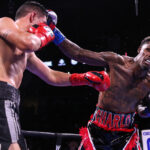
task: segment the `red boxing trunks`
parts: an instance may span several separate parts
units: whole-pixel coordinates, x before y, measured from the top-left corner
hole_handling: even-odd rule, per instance
[[[87,128],[81,128],[80,130],[80,134],[82,138],[82,140],[78,150],[141,150],[141,148],[139,142],[139,135],[138,130],[135,125],[134,122],[135,113],[125,113],[127,114],[121,113],[116,113],[104,110],[96,106],[96,110],[94,114],[88,124]]]

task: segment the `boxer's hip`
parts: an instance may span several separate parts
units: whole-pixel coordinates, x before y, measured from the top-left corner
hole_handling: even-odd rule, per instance
[[[13,143],[18,143],[20,146],[22,150],[26,150],[27,149],[26,146],[23,135],[22,136],[20,125],[19,115],[19,111],[20,97],[19,90],[15,88],[7,83],[2,81],[0,81],[0,146],[2,150],[8,149],[9,146]]]
[[[15,102],[19,107],[20,101],[20,94],[19,90],[12,86],[8,83],[3,81],[0,81],[0,100],[9,100],[13,102]]]
[[[97,106],[93,116],[89,122],[90,123],[92,123],[99,127],[105,129],[103,130],[112,131],[119,131],[128,132],[132,132],[134,129],[135,124],[134,123],[134,118],[136,113],[117,113],[105,110]]]
[[[88,127],[86,128],[81,128],[80,130],[80,134],[82,138],[82,141],[80,146],[79,149],[81,149],[84,147],[85,150],[89,150],[88,149],[90,146],[91,150],[109,150],[107,149],[116,150],[124,150],[128,149],[139,150],[140,148],[138,130],[135,125],[134,122],[134,118],[136,113],[118,113],[107,111],[98,107],[97,106],[94,114],[91,118],[91,119],[88,123]]]

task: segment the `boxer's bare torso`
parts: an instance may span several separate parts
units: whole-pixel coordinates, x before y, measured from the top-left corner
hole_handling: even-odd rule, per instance
[[[0,39],[0,70],[0,81],[5,81],[17,88],[19,88],[20,85],[22,80],[24,70],[25,70],[27,62],[27,56],[28,54],[18,49],[14,46],[5,41],[6,40]]]

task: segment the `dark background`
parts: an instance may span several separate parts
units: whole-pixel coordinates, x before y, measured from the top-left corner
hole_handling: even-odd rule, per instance
[[[136,13],[135,0],[59,0],[43,0],[39,1],[47,8],[55,11],[58,16],[58,22],[57,26],[66,36],[68,38],[84,48],[96,51],[105,51],[110,50],[124,55],[126,51],[131,56],[135,56],[137,53],[137,49],[140,43],[143,38],[150,35],[150,0],[138,0],[138,9]],[[57,132],[78,133],[79,128],[86,125],[90,115],[94,112],[98,97],[98,92],[89,87],[57,87],[49,86],[38,78],[27,71],[25,72],[22,84],[20,88],[21,94],[21,99],[20,114],[22,129],[27,130],[31,130],[53,132]],[[73,73],[74,72],[84,72],[90,70],[103,70],[103,68],[91,66],[79,63],[76,65],[71,65],[70,60],[60,52],[58,48],[52,43],[51,43],[41,51],[37,52],[37,56],[43,61],[52,61],[53,63],[52,69]],[[16,10],[25,0],[2,0],[1,2],[0,17],[7,16],[14,18]],[[142,119],[140,125],[140,129],[144,129],[149,128],[150,123],[149,119]],[[66,65],[64,66],[58,66],[59,60],[64,58]]]

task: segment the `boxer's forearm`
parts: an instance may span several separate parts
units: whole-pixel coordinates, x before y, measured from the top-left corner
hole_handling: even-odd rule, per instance
[[[49,72],[49,76],[48,74],[45,78],[42,78],[49,84],[55,86],[71,86],[70,80],[69,77],[70,79],[70,74],[58,71],[54,71],[54,69],[52,72],[52,69],[50,74]]]
[[[43,63],[35,54],[36,53],[30,53],[28,56],[27,69],[34,74],[40,78],[47,83],[51,85],[58,86],[69,86],[72,84],[69,81],[70,74],[58,71],[56,71],[50,68]]]
[[[58,45],[59,49],[68,57],[70,58],[78,61],[84,63],[95,66],[99,66],[104,64],[100,62],[102,62],[100,57],[99,53],[85,49],[84,49],[80,47],[76,44],[68,39],[65,39],[63,42]]]
[[[95,66],[101,66],[105,67],[109,65],[108,64],[104,59],[100,53],[92,51],[85,49],[82,48],[73,42],[66,38],[66,36],[56,27],[57,21],[57,15],[54,11],[50,10],[47,10],[48,14],[48,21],[47,23],[53,31],[55,35],[54,44],[58,46],[64,54],[70,58],[71,58],[80,62]]]
[[[63,53],[70,58],[71,58],[80,62],[95,66],[106,66],[107,64],[104,60],[100,53],[85,49],[82,48],[70,40],[66,38],[64,34],[57,28],[55,27],[53,30],[53,31],[55,35],[54,44],[58,46]]]

